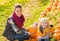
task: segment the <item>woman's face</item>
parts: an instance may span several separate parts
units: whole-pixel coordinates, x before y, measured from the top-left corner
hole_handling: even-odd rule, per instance
[[[46,28],[48,25],[48,23],[46,22],[42,22],[41,24],[43,28]]]
[[[22,8],[15,8],[15,11],[16,15],[20,16],[21,14],[22,16]]]

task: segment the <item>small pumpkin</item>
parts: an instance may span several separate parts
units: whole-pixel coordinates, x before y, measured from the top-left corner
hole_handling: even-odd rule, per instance
[[[41,13],[41,17],[45,17],[46,15],[46,11],[44,11]]]
[[[53,36],[55,38],[58,40],[60,39],[60,25],[57,25],[55,31],[53,32],[55,32]]]
[[[60,0],[55,0],[56,3],[60,2],[58,1]]]
[[[52,29],[50,29],[50,33],[53,34],[54,32],[54,30]]]
[[[47,11],[51,11],[52,5],[48,5],[46,9]]]
[[[57,14],[59,13],[55,13],[55,16],[59,15]]]
[[[57,39],[58,41],[60,38],[60,33],[54,33],[53,37]]]
[[[54,0],[50,0],[50,2],[54,2]]]
[[[57,6],[54,2],[51,10],[56,10],[57,8]]]
[[[57,8],[58,11],[60,11],[60,3],[59,1]]]

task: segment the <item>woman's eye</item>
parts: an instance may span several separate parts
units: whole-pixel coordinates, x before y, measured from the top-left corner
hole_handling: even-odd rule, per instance
[[[17,12],[19,12],[18,10]]]
[[[16,11],[19,12],[23,12],[21,11]]]

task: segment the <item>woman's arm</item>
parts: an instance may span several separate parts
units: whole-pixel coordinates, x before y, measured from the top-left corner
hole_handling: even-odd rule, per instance
[[[18,28],[14,23],[12,19],[9,20],[9,21],[11,25],[13,30],[14,30],[17,34],[19,29]]]

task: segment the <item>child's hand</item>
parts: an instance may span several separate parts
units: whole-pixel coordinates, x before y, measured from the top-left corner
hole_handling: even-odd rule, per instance
[[[25,32],[25,34],[30,35],[32,34],[29,32]]]
[[[28,31],[28,35],[31,35],[30,31],[29,33]]]
[[[37,37],[38,39],[42,37],[40,36]]]

